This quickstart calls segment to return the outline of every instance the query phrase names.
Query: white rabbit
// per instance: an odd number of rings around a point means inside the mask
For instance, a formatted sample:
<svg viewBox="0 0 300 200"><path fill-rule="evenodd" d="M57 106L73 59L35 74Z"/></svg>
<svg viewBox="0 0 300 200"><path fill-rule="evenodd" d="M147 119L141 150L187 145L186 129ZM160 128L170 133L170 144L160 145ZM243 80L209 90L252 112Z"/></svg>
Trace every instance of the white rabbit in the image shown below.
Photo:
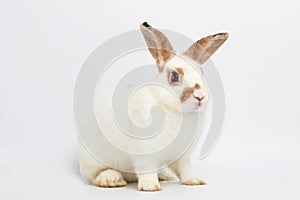
<svg viewBox="0 0 300 200"><path fill-rule="evenodd" d="M172 138L176 137L176 131L180 122L180 115L191 116L196 115L200 117L199 124L199 128L196 136L200 136L203 129L203 121L205 117L207 107L210 100L210 94L201 70L201 65L225 42L228 37L228 33L220 33L203 38L194 43L183 55L177 56L166 36L145 22L140 27L151 54L156 62L159 72L155 80L162 83L170 86L176 94L177 98L173 98L163 89L154 85L147 87L136 93L129 104L128 112L131 120L136 124L143 127L151 124L150 110L155 105L159 105L163 107L166 113L166 118L172 122L166 125L164 132L150 141L130 140L129 142L125 135L120 134L116 131L112 121L107 113L111 113L110 107L102 102L95 112L98 120L103 122L107 138L110 142L127 151L133 151L142 153L150 151L167 145ZM124 186L129 182L138 181L138 189L142 191L155 191L162 190L158 180L166 180L173 179L175 174L183 185L199 185L206 184L192 167L190 161L190 156L197 142L197 138L193 142L192 146L178 159L174 162L168 165L168 168L162 169L149 173L133 173L123 172L106 166L96 161L85 149L80 143L79 148L79 157L80 171L83 177L90 183L102 187L115 187ZM118 164L125 166L135 166L136 162L130 159L126 162ZM110 159L119 162L118 154ZM198 65L198 70L193 67Z"/></svg>

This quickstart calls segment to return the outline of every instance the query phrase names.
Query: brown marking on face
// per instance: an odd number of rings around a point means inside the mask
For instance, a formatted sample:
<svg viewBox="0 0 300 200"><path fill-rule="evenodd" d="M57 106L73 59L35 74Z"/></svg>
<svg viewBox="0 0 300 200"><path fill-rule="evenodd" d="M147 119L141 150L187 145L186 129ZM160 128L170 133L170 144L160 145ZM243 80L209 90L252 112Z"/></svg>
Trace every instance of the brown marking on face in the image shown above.
<svg viewBox="0 0 300 200"><path fill-rule="evenodd" d="M187 101L187 99L188 99L192 96L194 92L194 88L192 87L186 87L183 91L180 97L180 101L183 102Z"/></svg>
<svg viewBox="0 0 300 200"><path fill-rule="evenodd" d="M177 67L176 69L175 67L175 71L182 77L184 76L184 72L182 68L181 67Z"/></svg>
<svg viewBox="0 0 300 200"><path fill-rule="evenodd" d="M199 84L197 83L194 85L194 89L200 89L201 88Z"/></svg>
<svg viewBox="0 0 300 200"><path fill-rule="evenodd" d="M178 86L182 85L183 81L184 73L182 69L183 68L177 67L179 68L172 69L168 68L170 69L167 69L167 79L170 85L173 86ZM179 77L179 81L177 82L172 82L171 79L172 72L174 72L174 71L178 73Z"/></svg>

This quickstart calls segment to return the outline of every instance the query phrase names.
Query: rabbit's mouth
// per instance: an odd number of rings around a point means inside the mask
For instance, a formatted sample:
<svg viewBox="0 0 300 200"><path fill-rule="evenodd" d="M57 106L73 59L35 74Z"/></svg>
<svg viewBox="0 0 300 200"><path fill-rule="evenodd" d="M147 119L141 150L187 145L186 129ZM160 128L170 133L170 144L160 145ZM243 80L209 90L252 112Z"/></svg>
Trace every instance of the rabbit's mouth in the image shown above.
<svg viewBox="0 0 300 200"><path fill-rule="evenodd" d="M197 101L196 100L197 106L197 107L201 107L202 106L202 102L205 97L206 96L200 97L196 97L198 96L193 95L194 97Z"/></svg>

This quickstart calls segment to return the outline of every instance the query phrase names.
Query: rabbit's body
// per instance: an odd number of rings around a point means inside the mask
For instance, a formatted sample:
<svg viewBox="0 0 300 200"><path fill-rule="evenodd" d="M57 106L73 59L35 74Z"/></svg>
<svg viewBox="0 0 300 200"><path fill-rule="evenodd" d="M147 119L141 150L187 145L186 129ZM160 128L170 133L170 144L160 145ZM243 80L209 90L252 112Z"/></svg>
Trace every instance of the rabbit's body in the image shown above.
<svg viewBox="0 0 300 200"><path fill-rule="evenodd" d="M177 56L168 42L162 34L147 24L143 23L141 28L152 55L156 60L160 73L153 79L155 83L161 83L146 86L141 89L134 92L128 105L128 115L127 120L131 121L130 123L125 121L123 124L127 124L126 130L137 137L140 133L139 130L132 127L137 126L143 128L151 125L154 119L159 119L165 116L165 122L164 127L159 134L152 137L147 136L147 140L142 140L131 137L125 134L118 129L112 116L113 110L111 101L112 97L109 97L98 105L95 111L96 116L100 127L107 140L113 145L126 152L144 154L153 152L164 148L174 141L182 124L182 118L188 122L184 124L183 130L189 130L189 127L195 126L193 119L198 118L197 130L195 136L188 149L184 150L181 155L175 162L169 163L160 163L164 161L159 159L142 162L131 157L125 158L115 154L111 159L112 166L119 166L118 169L138 169L136 173L123 172L110 168L99 162L88 153L84 147L80 144L79 151L79 157L80 171L83 177L90 183L103 187L111 187L124 186L128 182L138 181L138 186L139 190L148 191L156 191L161 189L158 180L167 180L175 177L174 174L179 178L182 184L193 185L205 184L191 166L189 158L196 146L200 136L203 131L206 117L206 111L210 98L209 91L200 68L198 60L194 58L197 47L193 46L186 52L185 56ZM153 170L147 173L142 173L143 165L151 166ZM164 114L162 114L162 110L152 110L157 104L163 108ZM222 44L228 35L214 35L212 39L223 36ZM161 85L166 85L173 89L171 92ZM154 43L157 49L151 47ZM168 166L162 169L161 166ZM161 49L167 50L162 52Z"/></svg>

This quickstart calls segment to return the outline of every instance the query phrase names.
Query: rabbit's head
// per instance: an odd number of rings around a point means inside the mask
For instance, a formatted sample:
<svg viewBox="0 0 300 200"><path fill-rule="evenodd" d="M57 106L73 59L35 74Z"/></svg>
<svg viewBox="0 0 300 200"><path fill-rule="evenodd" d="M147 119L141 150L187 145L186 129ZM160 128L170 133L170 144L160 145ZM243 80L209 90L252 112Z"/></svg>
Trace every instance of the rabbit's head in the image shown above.
<svg viewBox="0 0 300 200"><path fill-rule="evenodd" d="M181 55L176 55L171 44L165 35L148 24L145 22L139 26L147 44L148 48L156 63L159 73L157 79L164 84L169 85L178 97L180 101L182 110L184 112L202 112L206 110L207 105L210 101L210 94L202 71L201 64L205 63L216 50L225 42L228 37L228 33L221 33L204 37L193 44ZM177 110L176 105L178 101L174 102L174 98L169 98L169 96L164 90L154 89L153 95L158 103L169 109Z"/></svg>

